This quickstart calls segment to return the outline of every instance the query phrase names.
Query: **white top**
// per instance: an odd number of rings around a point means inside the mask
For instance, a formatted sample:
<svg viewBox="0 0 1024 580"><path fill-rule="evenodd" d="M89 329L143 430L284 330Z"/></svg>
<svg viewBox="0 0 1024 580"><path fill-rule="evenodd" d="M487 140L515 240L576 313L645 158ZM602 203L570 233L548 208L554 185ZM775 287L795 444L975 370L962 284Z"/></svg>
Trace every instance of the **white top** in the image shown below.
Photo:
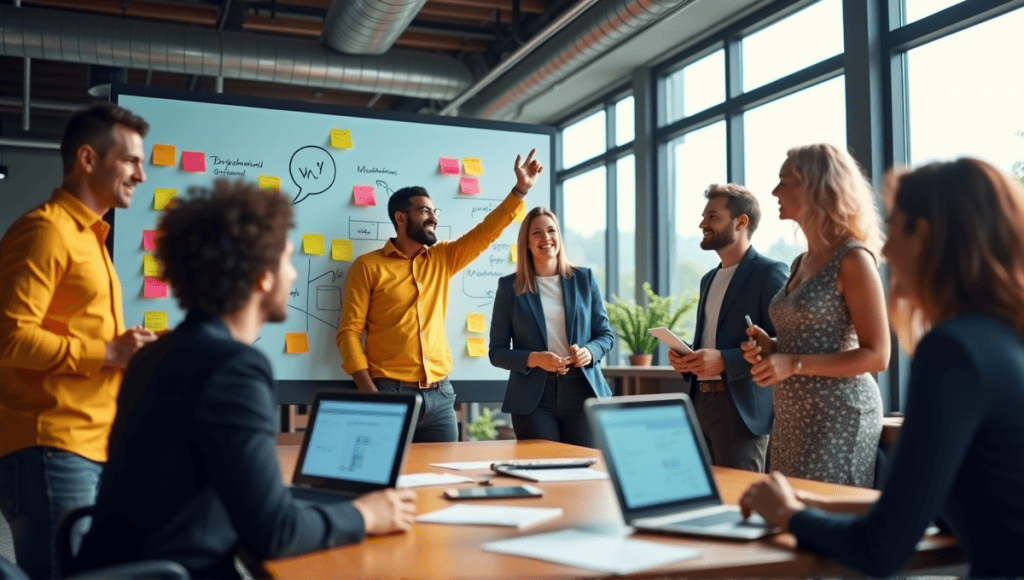
<svg viewBox="0 0 1024 580"><path fill-rule="evenodd" d="M553 276L536 276L536 280L545 320L546 326L548 350L563 358L570 355L566 329L566 322L562 292L561 275Z"/></svg>
<svg viewBox="0 0 1024 580"><path fill-rule="evenodd" d="M700 347L714 349L716 345L717 326L723 299L731 281L738 267L738 263L732 267L719 269L714 276L707 293L704 309L704 318L705 322L701 339ZM722 380L721 374L713 376L701 377L698 380Z"/></svg>

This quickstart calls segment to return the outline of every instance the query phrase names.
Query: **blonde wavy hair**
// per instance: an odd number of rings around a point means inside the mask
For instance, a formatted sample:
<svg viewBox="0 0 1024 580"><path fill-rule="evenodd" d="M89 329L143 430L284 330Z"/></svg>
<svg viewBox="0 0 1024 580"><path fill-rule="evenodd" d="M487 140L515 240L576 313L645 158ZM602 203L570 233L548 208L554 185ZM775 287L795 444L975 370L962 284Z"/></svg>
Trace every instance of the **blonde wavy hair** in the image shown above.
<svg viewBox="0 0 1024 580"><path fill-rule="evenodd" d="M565 257L564 242L556 216L552 211L542 206L538 206L528 212L521 225L517 240L517 255L515 277L513 286L517 296L527 293L537 293L536 279L536 272L533 262L532 253L529 248L529 232L532 222L540 216L548 216L553 220L559 239L557 258L557 273L565 278L572 277L575 266Z"/></svg>
<svg viewBox="0 0 1024 580"><path fill-rule="evenodd" d="M853 238L863 243L874 256L878 258L883 244L880 215L876 206L871 187L859 165L847 151L830 144L822 143L795 147L787 151L787 162L792 172L799 182L804 193L803 212L810 231L804 231L810 250L824 251L843 239Z"/></svg>

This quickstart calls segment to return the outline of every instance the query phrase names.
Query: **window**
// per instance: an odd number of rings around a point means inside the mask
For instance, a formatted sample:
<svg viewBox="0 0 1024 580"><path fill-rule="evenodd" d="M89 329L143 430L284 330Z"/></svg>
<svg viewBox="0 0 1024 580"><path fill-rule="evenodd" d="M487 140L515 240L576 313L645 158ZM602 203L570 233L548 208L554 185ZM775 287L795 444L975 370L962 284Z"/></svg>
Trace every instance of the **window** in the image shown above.
<svg viewBox="0 0 1024 580"><path fill-rule="evenodd" d="M904 10L906 23L910 23L926 17L945 9L960 2L962 0L903 0L905 4Z"/></svg>
<svg viewBox="0 0 1024 580"><path fill-rule="evenodd" d="M576 265L591 268L597 280L602 281L606 279L606 249L605 238L608 224L607 215L606 188L607 178L604 165L563 182L562 191L565 209L563 239L564 246L568 259Z"/></svg>
<svg viewBox="0 0 1024 580"><path fill-rule="evenodd" d="M636 286L636 230L635 161L635 156L631 154L616 161L617 214L615 218L618 229L618 287L614 293L622 299L628 299L635 296ZM605 300L611 300L606 295Z"/></svg>
<svg viewBox="0 0 1024 580"><path fill-rule="evenodd" d="M704 110L725 101L725 51L720 49L686 66L666 78L666 123L670 123Z"/></svg>
<svg viewBox="0 0 1024 580"><path fill-rule="evenodd" d="M841 0L822 0L744 38L742 42L743 80L743 90L749 91L843 52L843 24Z"/></svg>
<svg viewBox="0 0 1024 580"><path fill-rule="evenodd" d="M634 140L635 122L634 112L635 104L633 96L629 96L617 102L614 107L615 125L615 146L624 145Z"/></svg>
<svg viewBox="0 0 1024 580"><path fill-rule="evenodd" d="M606 114L603 109L567 127L562 132L562 168L570 168L605 151L606 147Z"/></svg>

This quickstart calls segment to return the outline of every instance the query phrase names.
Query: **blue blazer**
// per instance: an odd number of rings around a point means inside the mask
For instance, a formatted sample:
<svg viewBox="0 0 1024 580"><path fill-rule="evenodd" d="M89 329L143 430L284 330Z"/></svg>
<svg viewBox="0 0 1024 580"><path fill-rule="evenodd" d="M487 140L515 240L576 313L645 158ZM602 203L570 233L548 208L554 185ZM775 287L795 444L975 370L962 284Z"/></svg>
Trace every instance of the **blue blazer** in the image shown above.
<svg viewBox="0 0 1024 580"><path fill-rule="evenodd" d="M511 371L501 411L516 414L528 414L534 411L541 398L548 373L540 367L527 368L527 360L530 353L548 351L545 319L539 295L532 293L516 296L513 286L515 274L499 279L492 317L490 334L489 357L492 364ZM598 362L610 351L614 343L614 337L599 288L589 268L576 267L572 278L561 278L568 344L585 347L592 353L593 361L581 369L597 397L611 397L611 391L598 366Z"/></svg>
<svg viewBox="0 0 1024 580"><path fill-rule="evenodd" d="M710 271L701 280L693 349L712 348L721 350L725 366L723 379L738 411L749 431L755 435L768 435L771 431L774 417L773 406L773 391L771 387L758 387L753 381L750 371L751 365L743 359L740 344L747 339L745 315L773 337L776 333L768 313L770 302L788 280L789 268L784 263L762 256L751 246L741 260L724 296L716 325L716 345L702 345L701 341L705 325L705 302L713 277L720 267ZM690 397L696 399L698 387L696 375L688 374L691 382Z"/></svg>

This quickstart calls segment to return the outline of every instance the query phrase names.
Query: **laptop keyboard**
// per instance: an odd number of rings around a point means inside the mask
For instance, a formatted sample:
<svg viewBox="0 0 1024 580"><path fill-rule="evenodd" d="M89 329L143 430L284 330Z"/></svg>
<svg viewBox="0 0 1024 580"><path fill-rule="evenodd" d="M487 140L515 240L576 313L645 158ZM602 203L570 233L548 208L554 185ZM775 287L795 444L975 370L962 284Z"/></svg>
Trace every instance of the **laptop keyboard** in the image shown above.
<svg viewBox="0 0 1024 580"><path fill-rule="evenodd" d="M724 523L739 523L743 520L741 516L738 512L730 511L725 511L696 518L684 520L667 525L669 528L677 526L694 527L708 527Z"/></svg>

